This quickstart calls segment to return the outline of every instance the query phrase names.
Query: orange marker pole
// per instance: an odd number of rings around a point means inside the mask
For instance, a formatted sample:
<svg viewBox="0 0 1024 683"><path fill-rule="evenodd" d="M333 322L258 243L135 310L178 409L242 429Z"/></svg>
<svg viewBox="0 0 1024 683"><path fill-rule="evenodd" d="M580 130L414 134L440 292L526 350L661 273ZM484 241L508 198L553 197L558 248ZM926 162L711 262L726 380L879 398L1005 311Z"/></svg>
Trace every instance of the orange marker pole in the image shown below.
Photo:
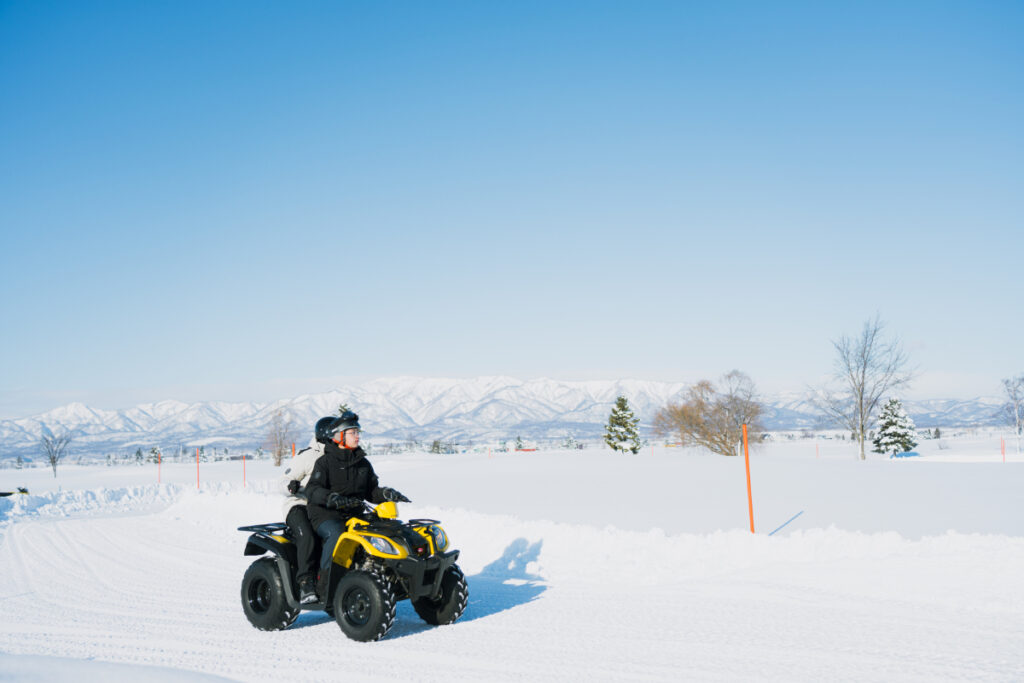
<svg viewBox="0 0 1024 683"><path fill-rule="evenodd" d="M296 449L294 441L291 445L292 454L292 458L294 458L296 454Z"/></svg>
<svg viewBox="0 0 1024 683"><path fill-rule="evenodd" d="M750 473L749 452L747 430L747 424L742 425L743 442L746 468L746 474L748 497L748 504L750 523L750 530L752 534L755 533L752 500L751 480Z"/></svg>
<svg viewBox="0 0 1024 683"><path fill-rule="evenodd" d="M158 450L158 484L161 483L161 454Z"/></svg>
<svg viewBox="0 0 1024 683"><path fill-rule="evenodd" d="M199 490L200 486L199 463L199 449L197 446L196 451L196 462L197 484L197 490Z"/></svg>

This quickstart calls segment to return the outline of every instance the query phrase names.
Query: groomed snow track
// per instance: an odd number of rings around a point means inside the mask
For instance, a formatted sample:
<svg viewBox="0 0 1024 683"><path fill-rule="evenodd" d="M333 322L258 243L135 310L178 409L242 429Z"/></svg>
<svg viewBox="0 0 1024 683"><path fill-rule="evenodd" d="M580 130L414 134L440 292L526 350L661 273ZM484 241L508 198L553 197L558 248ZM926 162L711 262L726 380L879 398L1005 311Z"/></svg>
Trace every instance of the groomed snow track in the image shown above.
<svg viewBox="0 0 1024 683"><path fill-rule="evenodd" d="M438 628L423 625L407 602L400 603L395 627L384 641L368 645L349 641L326 614L306 613L286 632L262 633L247 624L239 603L239 582L250 560L241 555L245 537L235 526L274 519L280 499L264 491L224 486L204 492L164 491L177 501L162 511L148 510L146 490L131 495L138 510L101 502L76 518L28 515L1 527L0 651L12 655L40 655L200 672L237 680L415 680L419 681L538 680L947 680L951 679L1020 680L1024 671L1023 540L1011 537L952 534L912 541L896 535L817 530L770 538L737 531L671 535L562 524L456 510L417 510L443 519L462 556L472 595L467 612L456 625ZM20 659L0 656L0 678Z"/></svg>

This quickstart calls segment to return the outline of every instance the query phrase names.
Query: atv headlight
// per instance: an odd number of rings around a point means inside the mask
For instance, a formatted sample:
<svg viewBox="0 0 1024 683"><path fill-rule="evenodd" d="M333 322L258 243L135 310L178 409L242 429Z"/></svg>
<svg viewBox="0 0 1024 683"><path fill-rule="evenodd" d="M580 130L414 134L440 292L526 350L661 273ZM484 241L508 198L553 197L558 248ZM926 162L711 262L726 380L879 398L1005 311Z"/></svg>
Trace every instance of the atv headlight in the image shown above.
<svg viewBox="0 0 1024 683"><path fill-rule="evenodd" d="M401 556L402 554L401 550L390 540L379 536L367 536L365 537L373 547L376 550L382 554L394 556Z"/></svg>
<svg viewBox="0 0 1024 683"><path fill-rule="evenodd" d="M434 543L437 552L443 552L447 547L449 542L446 533L440 526L432 525L430 528Z"/></svg>

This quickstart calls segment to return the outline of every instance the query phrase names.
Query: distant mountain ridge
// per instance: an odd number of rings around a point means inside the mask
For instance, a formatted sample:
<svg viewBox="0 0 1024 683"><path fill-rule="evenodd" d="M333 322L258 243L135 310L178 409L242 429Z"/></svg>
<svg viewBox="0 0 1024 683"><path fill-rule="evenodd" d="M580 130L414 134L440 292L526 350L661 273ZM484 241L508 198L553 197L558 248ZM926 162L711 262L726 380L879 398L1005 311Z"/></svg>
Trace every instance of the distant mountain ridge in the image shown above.
<svg viewBox="0 0 1024 683"><path fill-rule="evenodd" d="M38 443L44 428L54 431L69 430L74 433L73 451L79 455L118 454L156 446L167 452L183 447L208 446L252 450L263 443L275 412L285 409L294 419L294 441L304 445L317 418L335 413L342 402L359 412L366 436L372 441L441 440L462 443L522 438L534 440L599 439L617 395L626 395L646 434L657 410L669 402L680 401L688 388L687 384L636 380L594 381L521 380L508 377L483 377L468 379L399 377L377 379L363 384L266 403L184 402L171 400L139 405L125 410L101 410L76 402L34 417L0 421L0 459L38 456ZM968 400L940 399L903 402L919 428L994 424L1001 400L985 397ZM766 425L773 431L821 427L820 416L804 396L793 393L766 398Z"/></svg>

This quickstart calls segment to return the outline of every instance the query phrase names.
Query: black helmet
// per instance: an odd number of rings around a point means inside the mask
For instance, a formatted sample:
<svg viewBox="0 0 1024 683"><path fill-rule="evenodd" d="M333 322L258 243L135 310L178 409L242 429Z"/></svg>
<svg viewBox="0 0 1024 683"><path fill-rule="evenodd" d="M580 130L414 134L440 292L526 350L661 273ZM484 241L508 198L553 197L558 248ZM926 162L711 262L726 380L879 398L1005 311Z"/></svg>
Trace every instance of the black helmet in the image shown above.
<svg viewBox="0 0 1024 683"><path fill-rule="evenodd" d="M316 423L314 429L316 441L322 443L330 442L329 429L331 424L337 418L333 416L321 417Z"/></svg>
<svg viewBox="0 0 1024 683"><path fill-rule="evenodd" d="M356 413L350 410L346 410L337 419L337 423L332 427L336 433L350 429L361 429L358 416Z"/></svg>
<svg viewBox="0 0 1024 683"><path fill-rule="evenodd" d="M334 440L337 435L342 432L349 429L360 429L357 414L351 411L345 411L339 416L334 416L324 417L317 421L315 428L315 437L318 442L325 443Z"/></svg>

